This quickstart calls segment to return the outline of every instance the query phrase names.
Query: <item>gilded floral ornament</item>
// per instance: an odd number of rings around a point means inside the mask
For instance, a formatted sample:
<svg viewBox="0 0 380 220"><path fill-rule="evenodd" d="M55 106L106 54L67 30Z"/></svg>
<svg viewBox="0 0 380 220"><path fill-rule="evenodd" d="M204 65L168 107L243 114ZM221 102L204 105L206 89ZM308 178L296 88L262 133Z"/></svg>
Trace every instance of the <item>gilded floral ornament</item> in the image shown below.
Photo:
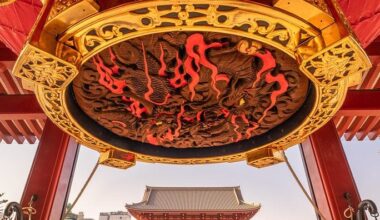
<svg viewBox="0 0 380 220"><path fill-rule="evenodd" d="M22 53L23 55L17 62L13 71L15 75L21 78L38 84L46 87L55 89L62 88L66 87L69 83L78 73L78 71L75 66L62 60L57 59L57 57L43 51L32 45L28 44L24 49Z"/></svg>
<svg viewBox="0 0 380 220"><path fill-rule="evenodd" d="M122 41L127 40L132 33L154 33L179 30L184 31L205 30L212 29L217 32L219 31L250 38L267 43L287 52L290 56L295 56L294 51L303 47L300 43L308 39L309 45L313 45L314 52L322 49L323 44L318 32L306 23L300 22L290 23L291 16L280 17L278 13L263 6L252 7L252 3L247 3L239 2L238 6L235 1L222 1L212 0L210 1L187 1L183 4L174 3L167 7L168 1L140 2L120 10L104 12L101 16L95 16L72 27L65 35L60 38L57 50L58 56L65 51L65 47L70 47L80 52L84 61L98 52L105 48ZM89 22L93 24L89 26Z"/></svg>
<svg viewBox="0 0 380 220"><path fill-rule="evenodd" d="M320 52L310 57L301 64L301 69L315 78L318 83L326 85L334 83L345 78L353 75L359 72L363 73L368 70L371 65L368 59L365 54L351 37L347 37L326 48Z"/></svg>

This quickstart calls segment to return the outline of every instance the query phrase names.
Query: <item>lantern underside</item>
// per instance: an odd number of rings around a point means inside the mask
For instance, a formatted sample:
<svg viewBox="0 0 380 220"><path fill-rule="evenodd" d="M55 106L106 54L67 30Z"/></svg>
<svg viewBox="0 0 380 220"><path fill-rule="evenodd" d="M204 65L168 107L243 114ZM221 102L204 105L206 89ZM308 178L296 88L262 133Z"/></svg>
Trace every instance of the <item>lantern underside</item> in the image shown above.
<svg viewBox="0 0 380 220"><path fill-rule="evenodd" d="M81 16L77 12L96 3L90 0L84 0L51 16L39 41L27 44L15 67L14 73L32 84L40 104L50 119L84 145L109 155L120 155L109 151L122 151L141 161L184 164L190 164L237 161L248 158L258 158L250 155L283 150L301 141L332 118L341 105L349 86L370 67L366 55L351 36L341 36L334 20L324 12L302 1L302 6L310 10L310 14L303 14L300 18L277 8L243 1L194 1L147 1L131 3L100 12L94 7L90 15L68 20L70 16ZM284 5L282 0L275 4ZM117 162L108 164L117 166Z"/></svg>
<svg viewBox="0 0 380 220"><path fill-rule="evenodd" d="M308 91L309 79L298 70L298 64L287 55L271 47L258 45L258 50L251 55L238 51L249 39L225 34L192 32L176 32L150 35L123 42L106 49L85 63L72 84L75 97L81 109L101 126L105 127L117 135L141 142L164 147L185 148L215 147L233 143L263 135L289 118L304 104ZM284 134L289 129L283 126Z"/></svg>

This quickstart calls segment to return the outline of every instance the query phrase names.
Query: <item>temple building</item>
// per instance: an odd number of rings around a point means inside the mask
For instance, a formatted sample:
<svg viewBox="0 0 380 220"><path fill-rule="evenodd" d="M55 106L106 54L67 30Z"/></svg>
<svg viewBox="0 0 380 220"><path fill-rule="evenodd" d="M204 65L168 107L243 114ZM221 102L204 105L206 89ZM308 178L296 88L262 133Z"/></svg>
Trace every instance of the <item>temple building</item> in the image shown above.
<svg viewBox="0 0 380 220"><path fill-rule="evenodd" d="M116 212L101 212L99 215L99 220L131 220L131 216L128 212L118 211Z"/></svg>
<svg viewBox="0 0 380 220"><path fill-rule="evenodd" d="M164 220L175 219L190 219L194 220L199 219L207 219L211 220L215 219L234 220L246 220L250 219L260 210L261 206L260 204L244 202L240 187L155 187L147 186L143 198L141 202L132 204L127 204L126 207L133 217L139 220L147 220L160 219Z"/></svg>
<svg viewBox="0 0 380 220"><path fill-rule="evenodd" d="M85 218L84 212L80 212L77 214L73 213L69 213L65 218L64 220L95 220L91 218Z"/></svg>

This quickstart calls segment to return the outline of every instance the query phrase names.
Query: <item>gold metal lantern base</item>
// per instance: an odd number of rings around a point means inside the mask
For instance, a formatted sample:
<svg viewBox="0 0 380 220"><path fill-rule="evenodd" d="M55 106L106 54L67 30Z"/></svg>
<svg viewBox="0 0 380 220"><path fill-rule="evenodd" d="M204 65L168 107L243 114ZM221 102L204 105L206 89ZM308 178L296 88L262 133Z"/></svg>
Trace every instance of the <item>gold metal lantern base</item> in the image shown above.
<svg viewBox="0 0 380 220"><path fill-rule="evenodd" d="M343 102L349 86L359 83L363 74L369 69L371 65L366 55L353 36L340 34L341 26L325 11L305 1L300 0L290 1L279 0L272 8L257 3L238 0L182 0L138 1L122 5L100 12L99 7L94 0L61 1L55 0L46 2L40 19L34 31L16 63L13 73L22 79L28 87L33 89L46 115L63 130L73 136L82 144L102 153L104 164L117 167L129 167L137 161L179 164L197 164L240 161L247 159L252 166L261 167L281 162L278 152L299 143L330 120L339 109ZM298 63L299 69L313 85L314 100L308 115L294 128L279 138L251 149L215 155L211 154L188 154L189 156L180 155L182 151L168 156L155 153L155 150L142 152L116 146L104 138L100 138L80 121L70 109L71 104L67 101L70 94L69 86L78 74L81 66L102 51L121 42L152 34L184 31L189 32L211 32L227 34L246 38L274 48L286 54ZM126 161L121 157L117 157L118 151L133 155Z"/></svg>

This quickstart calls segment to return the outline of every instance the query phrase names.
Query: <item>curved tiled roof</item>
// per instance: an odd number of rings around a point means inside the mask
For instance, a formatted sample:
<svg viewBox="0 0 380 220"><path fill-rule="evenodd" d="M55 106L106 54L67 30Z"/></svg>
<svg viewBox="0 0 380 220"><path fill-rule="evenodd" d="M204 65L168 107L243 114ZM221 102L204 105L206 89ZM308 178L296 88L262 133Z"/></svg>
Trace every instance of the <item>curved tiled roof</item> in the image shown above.
<svg viewBox="0 0 380 220"><path fill-rule="evenodd" d="M239 211L256 210L260 208L260 204L251 204L244 202L240 189L240 187L151 187L147 186L144 194L143 199L140 203L130 204L125 205L128 209L141 210L148 210L153 211L157 210L184 211L216 211L220 210L227 211Z"/></svg>

